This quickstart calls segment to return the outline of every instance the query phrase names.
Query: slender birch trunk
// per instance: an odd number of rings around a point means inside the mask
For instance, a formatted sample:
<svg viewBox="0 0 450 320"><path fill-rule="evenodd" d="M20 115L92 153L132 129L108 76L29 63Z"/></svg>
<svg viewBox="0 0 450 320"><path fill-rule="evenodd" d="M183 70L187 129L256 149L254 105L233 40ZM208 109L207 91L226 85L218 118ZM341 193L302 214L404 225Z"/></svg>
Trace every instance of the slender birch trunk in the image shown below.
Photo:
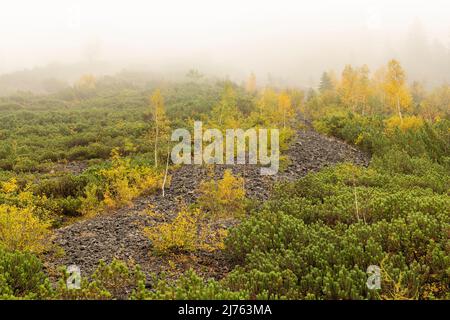
<svg viewBox="0 0 450 320"><path fill-rule="evenodd" d="M397 109L400 120L400 123L403 124L403 120L401 111L400 106L400 101L398 93L397 95Z"/></svg>

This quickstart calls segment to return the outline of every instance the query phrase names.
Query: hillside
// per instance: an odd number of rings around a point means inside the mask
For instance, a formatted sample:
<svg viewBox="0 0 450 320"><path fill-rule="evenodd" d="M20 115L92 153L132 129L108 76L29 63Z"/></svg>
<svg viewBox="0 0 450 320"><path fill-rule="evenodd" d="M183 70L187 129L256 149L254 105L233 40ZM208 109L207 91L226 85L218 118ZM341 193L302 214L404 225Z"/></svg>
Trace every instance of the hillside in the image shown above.
<svg viewBox="0 0 450 320"><path fill-rule="evenodd" d="M299 88L270 86L258 87L254 73L244 84L202 77L193 72L184 81L172 82L156 80L145 83L116 76L101 77L85 74L74 84L50 94L19 93L0 98L0 292L4 298L51 299L448 299L450 258L450 185L449 86L444 84L418 95L417 89L405 82L405 74L399 62L390 60L382 77L372 76L366 67L346 66L338 79L325 71L319 88L306 91ZM232 157L241 155L245 164L221 165L206 162L224 157L222 138L229 129L240 129L244 136L229 152ZM196 154L196 125L202 123L200 164L179 164L171 152L182 145L183 155L189 159ZM379 273L380 287L367 285L374 270ZM257 164L249 164L253 142L257 143ZM260 168L275 163L274 175L262 175ZM186 142L172 139L173 132L183 132ZM73 266L81 272L81 283L74 277ZM264 155L271 163L263 163Z"/></svg>

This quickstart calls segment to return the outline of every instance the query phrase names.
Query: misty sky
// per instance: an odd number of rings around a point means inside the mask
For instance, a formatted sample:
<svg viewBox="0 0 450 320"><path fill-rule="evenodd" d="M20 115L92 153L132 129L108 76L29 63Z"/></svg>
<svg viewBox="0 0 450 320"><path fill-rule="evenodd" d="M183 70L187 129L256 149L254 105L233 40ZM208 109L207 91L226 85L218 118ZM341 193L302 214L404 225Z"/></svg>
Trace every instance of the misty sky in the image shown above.
<svg viewBox="0 0 450 320"><path fill-rule="evenodd" d="M349 0L345 1L229 0L216 1L212 0L84 1L54 0L26 1L20 0L2 0L0 4L0 73L53 63L75 63L86 59L104 61L123 66L145 65L149 70L159 70L179 68L196 68L201 71L241 77L253 71L260 77L267 77L268 73L287 82L299 81L302 86L318 80L321 71L333 68L339 71L345 63L357 64L368 63L371 68L379 67L389 57L408 58L413 68L415 53L407 48L415 48L416 36L419 48L424 42L438 55L449 58L450 36L450 0L370 1ZM426 79L428 75L423 71L417 71L414 75ZM420 61L431 58L431 53L424 53ZM448 68L449 64L444 61L444 66L434 66L438 69Z"/></svg>

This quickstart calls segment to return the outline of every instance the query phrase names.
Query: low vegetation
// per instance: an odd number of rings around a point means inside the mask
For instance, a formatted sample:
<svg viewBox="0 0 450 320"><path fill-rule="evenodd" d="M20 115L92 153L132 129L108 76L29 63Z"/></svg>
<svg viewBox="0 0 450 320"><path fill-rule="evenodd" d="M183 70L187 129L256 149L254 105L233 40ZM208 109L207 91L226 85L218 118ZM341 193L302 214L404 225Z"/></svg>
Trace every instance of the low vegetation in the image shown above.
<svg viewBox="0 0 450 320"><path fill-rule="evenodd" d="M418 84L409 85L399 62L393 60L372 76L367 67L346 66L339 78L331 72L324 73L318 90L304 91L290 88L257 88L254 75L242 86L226 81L199 80L173 84L140 86L106 79L82 78L75 86L44 96L23 93L0 99L0 182L0 297L13 299L450 299L450 173L449 85L444 85L427 91ZM255 205L245 199L244 179L225 170L223 178L201 182L196 203L181 207L172 215L151 214L155 223L143 229L154 250L148 253L158 255L222 251L233 269L221 279L204 279L192 270L176 277L144 274L138 266L115 261L109 264L102 262L90 280L83 277L80 290L67 289L67 272L63 272L58 284L50 283L43 266L44 253L49 250L52 229L71 222L73 218L85 218L131 204L136 197L160 191L163 182L170 129L178 127L191 127L192 119L202 119L208 127L227 128L276 127L281 129L282 151L287 149L296 130L302 127L303 119L321 133L341 139L369 154L372 160L367 168L344 163L309 174L300 179L277 184L269 200ZM381 289L367 288L367 267L377 265L381 272Z"/></svg>

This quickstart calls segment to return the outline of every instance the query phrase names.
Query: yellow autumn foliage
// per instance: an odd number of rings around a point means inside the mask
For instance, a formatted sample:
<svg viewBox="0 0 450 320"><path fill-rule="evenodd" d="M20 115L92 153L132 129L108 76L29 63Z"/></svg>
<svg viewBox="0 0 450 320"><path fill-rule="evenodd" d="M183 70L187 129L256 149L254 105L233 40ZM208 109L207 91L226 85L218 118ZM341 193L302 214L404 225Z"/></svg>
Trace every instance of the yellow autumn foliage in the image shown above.
<svg viewBox="0 0 450 320"><path fill-rule="evenodd" d="M20 208L15 206L3 204L0 207L0 244L9 250L14 250L27 251L35 253L39 253L43 251L48 247L50 239L50 222L40 220L34 213L33 207Z"/></svg>
<svg viewBox="0 0 450 320"><path fill-rule="evenodd" d="M24 208L30 208L35 216L40 219L48 220L55 216L57 212L57 208L53 200L44 195L37 195L32 192L30 183L23 187L20 187L15 176L6 181L0 182L0 195L1 203L7 205L16 207L21 209Z"/></svg>
<svg viewBox="0 0 450 320"><path fill-rule="evenodd" d="M394 59L388 62L387 71L385 75L384 84L383 88L387 98L387 102L388 102L392 110L396 112L402 122L402 111L407 111L410 107L412 102L412 98L408 89L406 85L406 78L405 73L399 62Z"/></svg>
<svg viewBox="0 0 450 320"><path fill-rule="evenodd" d="M124 205L130 204L133 199L146 191L153 191L161 186L162 175L151 168L143 166L132 166L129 159L125 159L121 157L117 149L112 150L112 164L111 168L101 170L100 173L106 181L103 204L109 208L115 208Z"/></svg>
<svg viewBox="0 0 450 320"><path fill-rule="evenodd" d="M29 185L22 189L20 188L16 178L14 177L6 181L1 182L0 186L1 196L5 203L0 204L0 245L8 250L14 250L27 251L35 253L40 253L46 249L50 244L51 226L51 222L47 217L53 214L47 207L48 205L46 196L35 196L29 189Z"/></svg>
<svg viewBox="0 0 450 320"><path fill-rule="evenodd" d="M99 173L102 180L100 183L91 183L86 186L84 191L85 195L81 200L81 211L84 216L91 216L106 209L111 209L120 207L126 205L130 205L133 199L147 192L152 192L161 187L163 174L153 168L141 165L132 165L130 159L122 158L117 149L113 149L111 156L111 166L100 170Z"/></svg>
<svg viewBox="0 0 450 320"><path fill-rule="evenodd" d="M421 117L413 116L406 116L402 119L398 116L393 116L386 120L385 121L385 131L386 133L390 133L394 132L397 128L401 130L401 131L416 130L423 126L424 122L422 118Z"/></svg>
<svg viewBox="0 0 450 320"><path fill-rule="evenodd" d="M204 214L198 209L193 209L183 208L171 222L164 222L155 226L144 228L144 233L151 241L156 251L162 253L166 253L172 251L186 251L190 252L200 250L212 251L224 248L223 240L227 233L226 230L219 228L214 230L205 218L204 220ZM152 212L153 216L159 215Z"/></svg>
<svg viewBox="0 0 450 320"><path fill-rule="evenodd" d="M15 178L11 178L10 180L2 182L1 184L1 188L2 192L7 193L7 194L16 192L19 188L17 183L17 179Z"/></svg>
<svg viewBox="0 0 450 320"><path fill-rule="evenodd" d="M85 189L85 197L81 199L81 211L84 216L90 216L94 215L97 211L101 210L98 197L97 195L99 189L97 185L93 184L88 184Z"/></svg>
<svg viewBox="0 0 450 320"><path fill-rule="evenodd" d="M233 177L231 170L226 169L224 173L223 178L217 181L213 180L202 182L199 187L200 197L199 195L198 203L200 207L204 212L208 212L212 217L219 218L241 218L245 213L245 198L244 179L240 177Z"/></svg>
<svg viewBox="0 0 450 320"><path fill-rule="evenodd" d="M75 85L76 88L81 89L87 89L92 90L96 88L96 79L94 75L90 74L85 74L83 75L82 75Z"/></svg>
<svg viewBox="0 0 450 320"><path fill-rule="evenodd" d="M292 104L290 96L285 92L283 92L279 94L278 99L278 113L280 118L279 120L279 124L280 126L281 124L284 129L286 126L288 121L294 117L295 113L295 111Z"/></svg>

